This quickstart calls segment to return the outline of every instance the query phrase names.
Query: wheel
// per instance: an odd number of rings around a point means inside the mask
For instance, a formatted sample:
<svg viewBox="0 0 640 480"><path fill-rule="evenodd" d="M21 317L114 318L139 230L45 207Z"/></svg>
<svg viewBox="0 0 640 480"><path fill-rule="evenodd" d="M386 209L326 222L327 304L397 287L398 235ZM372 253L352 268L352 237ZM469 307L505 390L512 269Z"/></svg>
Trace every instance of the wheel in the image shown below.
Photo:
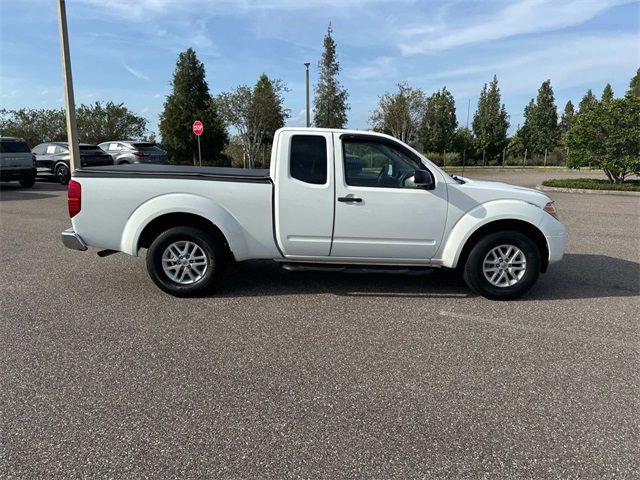
<svg viewBox="0 0 640 480"><path fill-rule="evenodd" d="M57 180L60 184L65 185L69 183L70 179L71 178L69 169L66 165L62 164L61 164L56 167L56 168L54 173Z"/></svg>
<svg viewBox="0 0 640 480"><path fill-rule="evenodd" d="M463 278L472 291L489 299L496 300L508 300L516 298L527 292L533 285L537 279L541 268L540 252L534 242L522 233L515 231L503 231L489 234L478 241L473 247L466 261L463 272Z"/></svg>
<svg viewBox="0 0 640 480"><path fill-rule="evenodd" d="M22 178L19 182L22 187L28 188L33 187L36 181L36 177L37 176L34 175L30 176L26 176Z"/></svg>
<svg viewBox="0 0 640 480"><path fill-rule="evenodd" d="M146 260L148 272L151 278L158 287L169 294L180 297L196 296L220 286L226 269L226 261L224 248L217 240L200 229L184 226L177 226L169 229L160 234L151 244L148 250Z"/></svg>

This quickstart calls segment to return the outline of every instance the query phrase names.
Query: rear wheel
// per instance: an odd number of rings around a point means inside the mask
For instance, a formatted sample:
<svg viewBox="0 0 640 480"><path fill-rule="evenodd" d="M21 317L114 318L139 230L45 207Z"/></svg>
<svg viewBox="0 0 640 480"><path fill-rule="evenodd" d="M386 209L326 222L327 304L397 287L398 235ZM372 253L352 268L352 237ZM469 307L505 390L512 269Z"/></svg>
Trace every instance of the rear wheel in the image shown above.
<svg viewBox="0 0 640 480"><path fill-rule="evenodd" d="M65 185L69 183L71 177L69 169L66 165L62 164L61 164L56 167L56 168L54 173L57 180L60 184Z"/></svg>
<svg viewBox="0 0 640 480"><path fill-rule="evenodd" d="M20 180L20 184L22 187L29 188L34 186L36 179L35 173L34 175L25 176Z"/></svg>
<svg viewBox="0 0 640 480"><path fill-rule="evenodd" d="M168 229L159 235L151 244L147 253L146 263L150 277L159 288L172 295L180 297L196 296L211 290L221 285L226 268L226 261L224 248L215 238L203 231L192 227L181 226Z"/></svg>
<svg viewBox="0 0 640 480"><path fill-rule="evenodd" d="M516 298L527 292L533 285L538 278L541 267L541 260L540 253L534 242L522 233L515 231L504 231L490 234L482 238L474 245L464 266L463 277L468 286L476 293L493 300L507 300Z"/></svg>

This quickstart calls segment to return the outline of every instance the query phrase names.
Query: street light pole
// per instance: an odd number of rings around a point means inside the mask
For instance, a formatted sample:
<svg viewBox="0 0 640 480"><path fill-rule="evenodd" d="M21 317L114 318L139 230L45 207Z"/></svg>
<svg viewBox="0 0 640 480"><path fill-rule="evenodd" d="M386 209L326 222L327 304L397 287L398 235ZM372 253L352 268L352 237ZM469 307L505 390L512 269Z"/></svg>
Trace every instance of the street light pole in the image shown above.
<svg viewBox="0 0 640 480"><path fill-rule="evenodd" d="M70 60L66 11L65 0L58 0L58 7L60 42L62 60L64 85L65 89L65 101L68 144L70 156L70 171L73 172L80 159L78 142L77 141L77 126L75 110L75 105L71 67Z"/></svg>
<svg viewBox="0 0 640 480"><path fill-rule="evenodd" d="M309 79L309 68L310 64L309 62L305 62L304 64L306 68L306 126L307 128L311 126L310 121L310 102Z"/></svg>

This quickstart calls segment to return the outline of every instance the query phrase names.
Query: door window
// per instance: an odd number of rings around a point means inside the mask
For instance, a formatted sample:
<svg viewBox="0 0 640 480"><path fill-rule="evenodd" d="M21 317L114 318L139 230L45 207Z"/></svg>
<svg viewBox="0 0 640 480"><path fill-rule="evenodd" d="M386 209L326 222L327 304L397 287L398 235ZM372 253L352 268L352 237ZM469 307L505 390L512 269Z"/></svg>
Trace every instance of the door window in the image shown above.
<svg viewBox="0 0 640 480"><path fill-rule="evenodd" d="M327 146L325 137L316 135L295 135L291 137L290 160L290 175L294 178L306 183L321 185L327 183Z"/></svg>
<svg viewBox="0 0 640 480"><path fill-rule="evenodd" d="M396 188L414 188L414 184L410 180L413 176L416 169L420 168L420 163L386 142L381 142L356 139L343 141L344 163L345 178L347 185L365 187Z"/></svg>

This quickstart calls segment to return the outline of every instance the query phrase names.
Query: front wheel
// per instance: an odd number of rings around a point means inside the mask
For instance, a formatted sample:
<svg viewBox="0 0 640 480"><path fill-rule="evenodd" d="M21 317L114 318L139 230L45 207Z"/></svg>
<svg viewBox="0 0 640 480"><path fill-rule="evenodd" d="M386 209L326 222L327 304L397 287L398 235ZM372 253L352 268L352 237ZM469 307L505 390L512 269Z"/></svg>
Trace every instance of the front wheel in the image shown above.
<svg viewBox="0 0 640 480"><path fill-rule="evenodd" d="M473 247L464 266L463 277L468 286L476 293L493 300L507 300L514 299L524 294L533 286L539 275L541 267L541 260L540 253L534 242L522 233L515 231L503 231L489 234L478 241Z"/></svg>
<svg viewBox="0 0 640 480"><path fill-rule="evenodd" d="M218 241L202 230L193 227L179 226L168 229L160 234L152 243L149 248L146 261L148 272L151 278L158 287L169 294L180 297L196 296L221 285L226 267L226 261L223 247Z"/></svg>

